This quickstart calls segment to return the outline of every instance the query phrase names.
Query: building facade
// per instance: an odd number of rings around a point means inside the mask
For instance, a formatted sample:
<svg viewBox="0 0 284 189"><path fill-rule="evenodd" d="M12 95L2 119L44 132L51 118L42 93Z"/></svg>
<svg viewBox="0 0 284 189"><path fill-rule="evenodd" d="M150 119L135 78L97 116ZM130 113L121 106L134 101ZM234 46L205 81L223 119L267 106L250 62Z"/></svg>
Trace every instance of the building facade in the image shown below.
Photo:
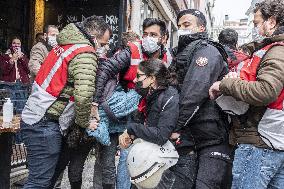
<svg viewBox="0 0 284 189"><path fill-rule="evenodd" d="M119 45L120 37L121 33L125 31L131 30L139 34L142 32L142 23L144 19L149 17L160 18L166 22L170 35L168 46L171 47L177 45L177 38L176 33L177 29L176 20L176 16L178 12L189 7L189 0L20 0L1 0L0 5L0 48L2 52L8 47L12 36L17 35L22 38L24 50L28 51L32 47L36 33L42 32L45 25L51 24L56 25L61 29L66 25L70 23L83 21L87 17L93 15L102 16L111 27L113 31L113 36L110 41L111 47Z"/></svg>
<svg viewBox="0 0 284 189"><path fill-rule="evenodd" d="M188 1L184 0L148 0L129 0L128 3L128 10L130 10L130 14L127 14L128 23L130 23L126 29L131 30L139 34L142 34L142 24L145 18L153 17L154 18L158 18L166 22L169 33L169 36L168 47L173 47L177 45L177 25L176 23L177 13L182 10L189 8L188 3Z"/></svg>
<svg viewBox="0 0 284 189"><path fill-rule="evenodd" d="M208 33L211 38L213 37L213 31L214 21L215 19L213 13L213 9L215 5L215 1L217 0L188 0L189 6L189 8L197 9L201 11L205 16L207 21L207 29Z"/></svg>
<svg viewBox="0 0 284 189"><path fill-rule="evenodd" d="M251 4L249 8L246 13L246 14L248 17L248 27L251 32L250 33L249 37L252 41L253 40L255 33L253 33L254 24L253 23L254 13L253 11L256 4L261 2L264 0L251 0Z"/></svg>
<svg viewBox="0 0 284 189"><path fill-rule="evenodd" d="M225 15L225 18L222 24L220 25L215 25L213 28L213 39L217 41L218 41L218 37L220 33L222 30L227 28L234 29L238 34L238 45L240 46L251 41L251 36L250 38L251 33L251 29L249 28L248 23L249 22L247 18L238 20L229 20L229 19L228 15Z"/></svg>

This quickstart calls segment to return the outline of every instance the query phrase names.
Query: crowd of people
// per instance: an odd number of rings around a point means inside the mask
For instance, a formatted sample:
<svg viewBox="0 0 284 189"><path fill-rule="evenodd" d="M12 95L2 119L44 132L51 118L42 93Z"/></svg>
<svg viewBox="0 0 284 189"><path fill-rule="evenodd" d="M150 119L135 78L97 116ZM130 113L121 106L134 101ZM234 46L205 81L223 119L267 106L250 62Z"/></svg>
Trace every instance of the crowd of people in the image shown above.
<svg viewBox="0 0 284 189"><path fill-rule="evenodd" d="M283 188L284 182L284 45L284 2L280 0L269 0L256 4L254 11L254 40L250 43L238 47L238 33L232 29L224 29L219 35L218 42L209 39L206 28L207 22L203 13L195 9L189 9L179 12L177 16L178 36L178 46L172 49L165 48L169 35L165 21L155 18L144 19L142 37L130 31L122 33L122 46L112 55L108 54L108 41L112 34L111 28L102 18L95 16L88 17L83 22L70 23L59 32L56 26L49 24L37 38L37 42L32 49L29 58L21 51L21 40L15 37L5 55L1 56L1 81L13 82L33 83L31 93L23 110L20 131L22 139L27 149L27 159L29 175L23 189L48 189L59 188L64 170L68 167L68 176L71 189L81 189L83 181L82 176L85 162L91 150L95 149L96 161L94 165L93 188L98 189L192 189L248 189ZM9 166L4 167L2 160L7 162L11 153L0 159L0 188L9 189ZM8 140L1 135L0 150ZM118 153L119 159L117 167L115 157Z"/></svg>

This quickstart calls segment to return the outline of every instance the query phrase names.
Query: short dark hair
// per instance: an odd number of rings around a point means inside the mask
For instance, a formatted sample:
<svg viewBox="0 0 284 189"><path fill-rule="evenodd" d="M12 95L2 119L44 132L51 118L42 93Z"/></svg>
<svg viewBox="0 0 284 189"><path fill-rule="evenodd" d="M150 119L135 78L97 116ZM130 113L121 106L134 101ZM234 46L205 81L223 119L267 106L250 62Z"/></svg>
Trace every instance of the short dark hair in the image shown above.
<svg viewBox="0 0 284 189"><path fill-rule="evenodd" d="M222 43L220 44L225 45L232 49L236 50L236 48L238 40L238 34L235 30L228 28L223 30L222 30L219 35L218 37L219 43Z"/></svg>
<svg viewBox="0 0 284 189"><path fill-rule="evenodd" d="M111 36L112 32L110 27L105 21L103 18L95 15L92 16L87 18L82 22L82 26L85 31L89 33L94 32L95 32L95 37L100 38L104 35L107 30L111 33L110 34Z"/></svg>
<svg viewBox="0 0 284 189"><path fill-rule="evenodd" d="M49 28L54 28L58 29L59 28L55 25L47 25L43 27L45 28L44 29L43 33L48 33Z"/></svg>
<svg viewBox="0 0 284 189"><path fill-rule="evenodd" d="M37 33L35 37L38 38L39 38L39 37L44 35L44 33L40 32L41 33Z"/></svg>
<svg viewBox="0 0 284 189"><path fill-rule="evenodd" d="M260 3L257 3L255 7L254 12L255 14L258 10L261 12L263 20L267 20L271 17L275 17L277 26L284 26L284 1L282 0L267 0Z"/></svg>
<svg viewBox="0 0 284 189"><path fill-rule="evenodd" d="M43 42L44 40L44 33L37 33L35 37L36 43L39 42Z"/></svg>
<svg viewBox="0 0 284 189"><path fill-rule="evenodd" d="M177 25L178 23L180 18L185 15L189 14L195 16L197 19L197 26L202 26L206 27L207 23L206 19L203 13L200 11L196 9L185 9L187 10L180 11L177 16Z"/></svg>
<svg viewBox="0 0 284 189"><path fill-rule="evenodd" d="M146 76L155 76L158 86L165 87L169 86L171 83L172 79L169 71L163 62L159 59L148 59L148 60L140 62L138 68L139 66L139 70L140 70L146 74Z"/></svg>
<svg viewBox="0 0 284 189"><path fill-rule="evenodd" d="M143 22L143 31L147 28L154 25L158 25L160 28L160 32L162 36L166 35L167 30L166 23L163 21L159 19L155 18L146 18Z"/></svg>

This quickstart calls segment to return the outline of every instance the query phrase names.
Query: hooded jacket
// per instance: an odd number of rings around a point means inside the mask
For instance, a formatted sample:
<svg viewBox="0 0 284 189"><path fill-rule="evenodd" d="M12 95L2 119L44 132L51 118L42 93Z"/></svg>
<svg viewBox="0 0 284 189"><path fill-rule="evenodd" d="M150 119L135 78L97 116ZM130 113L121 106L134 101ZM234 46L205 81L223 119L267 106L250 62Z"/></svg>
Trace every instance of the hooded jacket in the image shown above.
<svg viewBox="0 0 284 189"><path fill-rule="evenodd" d="M60 95L46 111L45 115L49 118L54 120L58 120L67 106L66 99L67 98L73 95L74 99L75 123L81 127L85 128L89 126L89 119L91 111L91 107L92 97L95 91L95 81L97 66L97 57L94 53L88 52L82 52L69 61L67 71L67 82L65 87L60 91ZM91 42L84 36L74 24L69 24L61 31L57 38L58 43L58 47L68 45L87 45L92 46ZM32 118L35 113L33 109L29 105L29 103L27 103L23 112L22 115L23 120L32 120ZM42 66L40 70L43 69L47 69Z"/></svg>
<svg viewBox="0 0 284 189"><path fill-rule="evenodd" d="M62 93L68 93L74 96L75 104L75 123L80 126L84 128L89 127L89 118L91 111L91 107L92 97L95 91L95 82L97 67L97 58L94 54L90 53L83 53L78 55L69 63L68 72L68 82L73 84L73 86L67 86L63 89ZM78 29L74 24L69 24L61 31L57 38L59 45L76 44L87 44L91 46L93 45L90 42ZM58 100L49 108L48 113L54 115L58 117L63 110L64 109L63 102Z"/></svg>

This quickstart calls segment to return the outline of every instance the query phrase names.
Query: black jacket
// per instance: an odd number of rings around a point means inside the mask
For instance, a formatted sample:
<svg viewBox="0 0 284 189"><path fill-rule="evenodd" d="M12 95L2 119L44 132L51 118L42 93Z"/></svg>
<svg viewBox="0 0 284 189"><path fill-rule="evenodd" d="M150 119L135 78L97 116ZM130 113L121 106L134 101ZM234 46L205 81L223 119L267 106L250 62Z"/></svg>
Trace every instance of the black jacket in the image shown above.
<svg viewBox="0 0 284 189"><path fill-rule="evenodd" d="M226 121L225 117L215 102L209 99L209 94L208 92L211 85L215 82L222 79L223 76L227 73L226 54L221 45L211 41L207 37L204 33L197 33L199 34L183 36L179 41L176 62L177 71L179 80L180 88L179 113L176 131L181 131L184 141L181 145L190 146L194 146L198 149L206 146L223 143L223 142L227 141L228 137ZM198 46L191 54L189 57L189 51ZM183 69L181 72L177 69Z"/></svg>
<svg viewBox="0 0 284 189"><path fill-rule="evenodd" d="M98 103L102 103L104 101L103 99L103 95L104 89L108 81L116 78L119 73L120 79L120 83L125 90L128 81L125 81L122 79L124 75L128 70L131 64L131 51L129 47L126 47L117 53L112 57L108 59L105 60L98 65L98 69L96 79L96 92L93 101ZM162 48L161 47L160 54L160 58L161 60L166 52L167 51ZM146 58L147 57L149 55L145 54Z"/></svg>
<svg viewBox="0 0 284 189"><path fill-rule="evenodd" d="M128 134L133 135L138 138L140 138L153 143L160 145L162 145L166 143L175 127L177 122L179 109L178 105L179 97L178 91L173 87L170 86L166 89L161 91L157 91L158 93L150 95L150 97L147 97L146 114L146 120L143 116L138 116L138 112L135 113L130 120L127 125L127 130ZM146 121L144 126L145 119Z"/></svg>
<svg viewBox="0 0 284 189"><path fill-rule="evenodd" d="M96 79L96 92L94 98L94 102L100 103L103 101L103 97L104 89L107 83L110 79L115 79L118 74L122 74L123 76L123 72L126 72L130 65L131 61L131 52L129 47L126 47L126 48L120 51L112 57L102 62L98 65L98 69Z"/></svg>

